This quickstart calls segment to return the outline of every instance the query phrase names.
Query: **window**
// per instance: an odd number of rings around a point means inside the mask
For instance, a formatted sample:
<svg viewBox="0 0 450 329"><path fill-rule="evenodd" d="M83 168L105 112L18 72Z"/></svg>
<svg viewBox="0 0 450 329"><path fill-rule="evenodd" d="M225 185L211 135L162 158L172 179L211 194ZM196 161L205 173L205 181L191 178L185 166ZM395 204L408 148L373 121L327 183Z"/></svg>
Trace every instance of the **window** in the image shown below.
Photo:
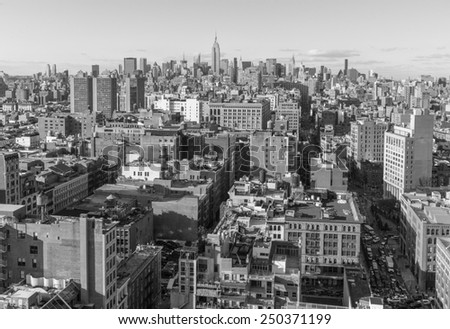
<svg viewBox="0 0 450 329"><path fill-rule="evenodd" d="M38 254L38 246L30 246L30 254Z"/></svg>
<svg viewBox="0 0 450 329"><path fill-rule="evenodd" d="M26 266L25 258L19 258L17 259L18 265L19 266Z"/></svg>
<svg viewBox="0 0 450 329"><path fill-rule="evenodd" d="M33 268L37 268L37 261L38 260L34 259L32 261L32 266Z"/></svg>

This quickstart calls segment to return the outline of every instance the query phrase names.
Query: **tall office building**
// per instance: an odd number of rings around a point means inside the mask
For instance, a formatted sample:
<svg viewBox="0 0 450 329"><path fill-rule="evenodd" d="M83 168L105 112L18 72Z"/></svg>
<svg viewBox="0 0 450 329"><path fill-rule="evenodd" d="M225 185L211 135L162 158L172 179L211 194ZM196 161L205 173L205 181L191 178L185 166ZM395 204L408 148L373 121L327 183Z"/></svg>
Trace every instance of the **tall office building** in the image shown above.
<svg viewBox="0 0 450 329"><path fill-rule="evenodd" d="M220 64L220 69L225 73L229 72L228 71L229 64L229 60L227 59L221 59Z"/></svg>
<svg viewBox="0 0 450 329"><path fill-rule="evenodd" d="M393 197L398 200L402 194L412 191L418 186L428 186L431 184L433 160L432 158L433 146L433 133L434 117L424 110L425 114L421 114L422 110L417 109L414 114L409 115L405 115L402 121L402 126L394 126L385 132L384 165L384 191L385 197Z"/></svg>
<svg viewBox="0 0 450 329"><path fill-rule="evenodd" d="M345 59L344 66L344 75L346 76L348 73L348 59Z"/></svg>
<svg viewBox="0 0 450 329"><path fill-rule="evenodd" d="M233 60L233 72L234 72L232 81L234 82L232 83L237 83L238 79L238 62L236 56Z"/></svg>
<svg viewBox="0 0 450 329"><path fill-rule="evenodd" d="M133 75L137 68L137 59L135 58L124 58L124 76L127 77Z"/></svg>
<svg viewBox="0 0 450 329"><path fill-rule="evenodd" d="M212 63L211 64L211 68L215 76L220 74L220 49L219 45L217 41L217 34L212 48L212 54L211 59Z"/></svg>
<svg viewBox="0 0 450 329"><path fill-rule="evenodd" d="M140 58L139 65L139 69L143 72L141 73L146 74L148 72L147 65L147 58Z"/></svg>
<svg viewBox="0 0 450 329"><path fill-rule="evenodd" d="M266 64L267 74L276 76L276 70L277 62L276 58L268 58L270 59L266 59Z"/></svg>
<svg viewBox="0 0 450 329"><path fill-rule="evenodd" d="M93 94L92 77L86 76L80 72L77 75L70 78L70 93L71 113L79 112L84 113L91 113L93 106Z"/></svg>
<svg viewBox="0 0 450 329"><path fill-rule="evenodd" d="M47 64L47 68L46 73L47 77L50 77L51 75L51 68L50 64Z"/></svg>
<svg viewBox="0 0 450 329"><path fill-rule="evenodd" d="M56 64L53 64L52 69L52 75L55 76L56 76L57 72Z"/></svg>
<svg viewBox="0 0 450 329"><path fill-rule="evenodd" d="M145 78L137 77L130 78L129 77L125 79L124 89L122 91L122 98L123 104L121 104L121 111L132 112L138 109L145 108Z"/></svg>
<svg viewBox="0 0 450 329"><path fill-rule="evenodd" d="M5 204L17 204L19 201L19 158L18 153L10 152L0 152L0 203Z"/></svg>
<svg viewBox="0 0 450 329"><path fill-rule="evenodd" d="M106 76L101 76L93 79L93 112L102 112L107 119L111 119L115 111L117 111L117 79Z"/></svg>
<svg viewBox="0 0 450 329"><path fill-rule="evenodd" d="M100 70L99 65L92 65L92 77L96 77L95 78L99 76L100 72Z"/></svg>

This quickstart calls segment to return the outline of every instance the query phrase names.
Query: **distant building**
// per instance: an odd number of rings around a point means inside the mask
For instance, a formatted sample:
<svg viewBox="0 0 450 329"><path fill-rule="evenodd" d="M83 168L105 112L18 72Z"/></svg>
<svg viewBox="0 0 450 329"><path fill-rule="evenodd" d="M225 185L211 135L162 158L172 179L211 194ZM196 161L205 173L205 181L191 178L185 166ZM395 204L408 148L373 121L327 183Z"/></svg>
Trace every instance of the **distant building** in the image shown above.
<svg viewBox="0 0 450 329"><path fill-rule="evenodd" d="M211 68L213 72L214 75L219 75L220 73L220 49L219 45L217 41L217 37L216 35L215 40L212 48L211 57Z"/></svg>
<svg viewBox="0 0 450 329"><path fill-rule="evenodd" d="M97 77L99 76L100 72L100 70L99 65L92 65L91 72L92 73L92 77L96 78Z"/></svg>
<svg viewBox="0 0 450 329"><path fill-rule="evenodd" d="M92 78L89 76L86 77L78 75L70 78L70 93L71 113L91 113L93 106L93 87Z"/></svg>
<svg viewBox="0 0 450 329"><path fill-rule="evenodd" d="M93 111L102 113L107 119L112 119L113 115L117 110L117 79L115 78L101 76L93 79Z"/></svg>
<svg viewBox="0 0 450 329"><path fill-rule="evenodd" d="M133 75L137 68L137 59L135 58L124 58L124 67L123 65L124 71L123 70L124 77L129 77Z"/></svg>

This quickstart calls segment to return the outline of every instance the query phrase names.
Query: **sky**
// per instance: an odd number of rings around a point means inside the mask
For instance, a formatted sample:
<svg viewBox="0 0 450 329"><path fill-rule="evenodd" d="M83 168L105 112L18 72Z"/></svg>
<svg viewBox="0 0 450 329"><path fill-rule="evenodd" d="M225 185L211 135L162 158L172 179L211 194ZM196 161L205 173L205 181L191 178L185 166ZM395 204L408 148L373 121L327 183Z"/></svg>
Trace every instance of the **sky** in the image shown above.
<svg viewBox="0 0 450 329"><path fill-rule="evenodd" d="M19 2L10 0L0 0L0 70L8 74L29 74L44 72L47 64L56 64L58 71L68 70L71 75L80 70L89 71L92 64L100 64L100 71L107 69L117 69L124 57L147 58L149 63L186 58L191 65L194 56L202 55L202 61L209 61L215 32L220 45L221 57L231 59L235 57L256 62L270 58L277 58L279 62L286 62L294 55L297 63L302 63L308 67L326 66L336 73L343 68L345 58L349 59L349 68L353 67L365 74L371 69L383 76L402 79L426 74L449 77L450 73L450 39L448 35L448 14L450 10L450 2L443 0L395 0L219 0L70 0L23 0Z"/></svg>

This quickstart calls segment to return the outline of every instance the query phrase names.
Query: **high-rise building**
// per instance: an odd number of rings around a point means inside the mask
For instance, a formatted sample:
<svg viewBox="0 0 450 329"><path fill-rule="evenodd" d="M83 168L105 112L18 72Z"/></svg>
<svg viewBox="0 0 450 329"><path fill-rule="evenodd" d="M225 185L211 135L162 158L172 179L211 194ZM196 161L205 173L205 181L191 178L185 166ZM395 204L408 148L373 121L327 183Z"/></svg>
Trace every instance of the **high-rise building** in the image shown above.
<svg viewBox="0 0 450 329"><path fill-rule="evenodd" d="M237 83L238 79L238 62L236 56L233 60L233 69L234 74L232 79L233 83Z"/></svg>
<svg viewBox="0 0 450 329"><path fill-rule="evenodd" d="M229 61L228 59L221 59L220 64L220 69L225 73L229 72L228 71Z"/></svg>
<svg viewBox="0 0 450 329"><path fill-rule="evenodd" d="M5 204L17 204L19 200L19 157L18 153L10 152L0 152L0 203Z"/></svg>
<svg viewBox="0 0 450 329"><path fill-rule="evenodd" d="M450 309L450 288L449 290L450 282L450 240L449 236L444 238L438 238L436 246L436 284L435 282L436 290L436 297L438 306L442 309Z"/></svg>
<svg viewBox="0 0 450 329"><path fill-rule="evenodd" d="M219 45L217 41L217 34L212 48L211 61L211 68L214 75L219 75L220 73L220 49Z"/></svg>
<svg viewBox="0 0 450 329"><path fill-rule="evenodd" d="M135 58L124 58L124 76L127 77L133 75L137 68L137 59Z"/></svg>
<svg viewBox="0 0 450 329"><path fill-rule="evenodd" d="M56 64L53 64L52 69L52 75L55 76L56 76L57 72Z"/></svg>
<svg viewBox="0 0 450 329"><path fill-rule="evenodd" d="M80 72L75 76L71 77L70 82L70 93L71 113L79 112L86 113L91 113L93 106L93 94L92 77L86 76Z"/></svg>
<svg viewBox="0 0 450 329"><path fill-rule="evenodd" d="M394 126L385 132L384 149L384 191L385 197L393 197L398 200L403 193L412 191L418 186L430 186L431 182L433 161L432 157L433 147L433 133L434 117L426 111L421 115L421 110L417 109L414 114L408 115L404 115L402 122L402 126Z"/></svg>
<svg viewBox="0 0 450 329"><path fill-rule="evenodd" d="M93 78L93 112L102 112L107 119L112 119L113 113L117 111L117 79L105 76L102 76Z"/></svg>
<svg viewBox="0 0 450 329"><path fill-rule="evenodd" d="M139 65L139 69L143 72L141 73L146 74L148 72L147 63L147 58L140 58Z"/></svg>
<svg viewBox="0 0 450 329"><path fill-rule="evenodd" d="M133 111L138 109L145 108L145 78L137 77L126 77L123 87L121 91L121 103L120 107L121 111L129 112L133 112Z"/></svg>
<svg viewBox="0 0 450 329"><path fill-rule="evenodd" d="M357 80L359 76L359 72L356 69L352 68L347 71L348 72L348 76L351 82L355 83Z"/></svg>
<svg viewBox="0 0 450 329"><path fill-rule="evenodd" d="M383 162L384 150L384 133L387 128L387 124L383 121L365 120L358 120L351 123L351 133L350 154L359 166L364 161L374 162L379 163Z"/></svg>
<svg viewBox="0 0 450 329"><path fill-rule="evenodd" d="M348 72L348 59L345 59L344 66L344 75L347 76Z"/></svg>
<svg viewBox="0 0 450 329"><path fill-rule="evenodd" d="M92 77L96 78L97 77L99 76L100 72L100 70L99 65L92 65L92 70L91 68L92 73Z"/></svg>
<svg viewBox="0 0 450 329"><path fill-rule="evenodd" d="M270 59L266 59L266 66L267 74L276 76L276 68L277 62L276 58L268 58Z"/></svg>
<svg viewBox="0 0 450 329"><path fill-rule="evenodd" d="M51 75L51 68L50 64L47 64L47 68L46 73L47 77L50 77Z"/></svg>

